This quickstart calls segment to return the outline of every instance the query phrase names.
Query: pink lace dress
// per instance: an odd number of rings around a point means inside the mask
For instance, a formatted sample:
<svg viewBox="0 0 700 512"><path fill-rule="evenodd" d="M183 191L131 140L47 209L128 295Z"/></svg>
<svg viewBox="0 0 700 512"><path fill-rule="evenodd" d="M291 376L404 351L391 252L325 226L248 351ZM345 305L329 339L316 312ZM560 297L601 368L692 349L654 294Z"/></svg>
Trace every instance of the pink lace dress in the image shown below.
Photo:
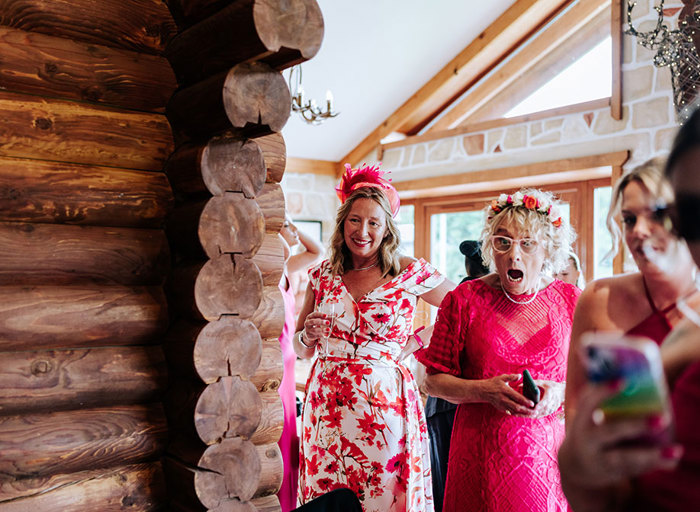
<svg viewBox="0 0 700 512"><path fill-rule="evenodd" d="M501 291L490 287L478 279L461 284L446 296L440 307L430 346L419 355L419 360L426 365L429 373L445 373L468 379L486 379L503 374L520 373L527 368L534 378L565 382L567 356L575 303L580 292L576 287L556 280L539 293L532 303L524 304L511 303ZM556 454L564 436L564 423L557 413L537 420L510 416L485 403L471 403L458 406L451 442L443 511L498 512L544 512L567 511L567 505L561 489ZM517 300L526 301L529 296L519 296Z"/></svg>
<svg viewBox="0 0 700 512"><path fill-rule="evenodd" d="M355 302L346 289L341 276L332 276L328 260L309 271L315 306L329 302L341 303L341 312L334 322L327 349L321 342L320 353L313 365L307 382L302 426L299 489L302 504L335 488L349 488L358 496L365 512L412 511L433 511L428 436L421 400L413 375L397 358L412 330L412 323L417 297L439 285L445 279L424 260L416 260L395 277Z"/></svg>

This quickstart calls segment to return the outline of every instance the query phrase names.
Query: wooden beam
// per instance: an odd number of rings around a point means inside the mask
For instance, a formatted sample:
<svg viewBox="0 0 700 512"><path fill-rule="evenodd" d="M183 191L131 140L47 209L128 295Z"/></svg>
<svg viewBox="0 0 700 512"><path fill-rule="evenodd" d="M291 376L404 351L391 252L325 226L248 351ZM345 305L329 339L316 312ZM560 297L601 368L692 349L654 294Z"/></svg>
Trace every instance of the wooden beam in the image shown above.
<svg viewBox="0 0 700 512"><path fill-rule="evenodd" d="M612 118L616 120L621 120L623 115L622 102L622 74L621 70L623 57L622 54L622 45L623 25L622 21L623 17L623 2L620 0L612 0L611 4L611 27L612 49L612 80L611 113Z"/></svg>
<svg viewBox="0 0 700 512"><path fill-rule="evenodd" d="M563 41L551 52L524 75L500 92L498 96L484 105L463 121L461 125L503 118L505 114L555 78L583 56L590 52L593 47L610 37L610 10L604 9L593 19L570 37Z"/></svg>
<svg viewBox="0 0 700 512"><path fill-rule="evenodd" d="M286 163L285 173L313 174L320 175L325 175L335 177L337 174L337 170L340 165L338 162L300 158L294 158L288 157Z"/></svg>
<svg viewBox="0 0 700 512"><path fill-rule="evenodd" d="M468 96L455 105L442 117L430 127L428 131L438 131L454 128L493 98L500 92L518 79L555 49L564 40L570 37L582 27L588 23L599 13L609 5L609 0L581 0L568 10L538 37L532 41L495 71L488 80L469 92Z"/></svg>
<svg viewBox="0 0 700 512"><path fill-rule="evenodd" d="M546 179L550 182L556 182L585 179L600 178L604 173L598 169L605 167L622 166L629 156L629 151L625 150L611 153L575 158L529 164L502 168L477 171L412 180L392 182L401 197L422 197L453 194L468 190L473 191L478 187L484 189L502 188L503 182L513 182L533 178L538 182ZM513 186L523 186L519 182ZM604 172L609 176L610 170Z"/></svg>
<svg viewBox="0 0 700 512"><path fill-rule="evenodd" d="M374 149L384 137L395 131L412 132L417 125L421 127L449 104L472 84L480 78L563 7L573 0L519 0L503 14L411 97L367 136L362 142L345 156L341 161L355 164Z"/></svg>

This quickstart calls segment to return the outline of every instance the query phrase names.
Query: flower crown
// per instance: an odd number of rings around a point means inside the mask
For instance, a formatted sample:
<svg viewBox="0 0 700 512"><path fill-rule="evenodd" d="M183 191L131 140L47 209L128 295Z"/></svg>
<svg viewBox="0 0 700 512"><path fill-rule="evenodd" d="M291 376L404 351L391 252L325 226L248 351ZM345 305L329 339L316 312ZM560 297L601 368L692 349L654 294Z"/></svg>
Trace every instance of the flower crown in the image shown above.
<svg viewBox="0 0 700 512"><path fill-rule="evenodd" d="M339 199L343 204L354 191L360 188L367 187L380 188L385 192L390 204L392 215L394 218L398 214L400 203L398 193L389 180L383 177L386 172L379 170L379 165L373 166L364 165L357 169L353 169L349 163L345 163L345 169L346 169L336 190Z"/></svg>
<svg viewBox="0 0 700 512"><path fill-rule="evenodd" d="M562 224L562 217L557 207L547 200L538 198L534 195L523 194L519 191L511 195L502 194L496 199L492 200L488 217L489 221L506 208L511 207L523 207L529 210L532 210L545 215L555 228L559 228Z"/></svg>

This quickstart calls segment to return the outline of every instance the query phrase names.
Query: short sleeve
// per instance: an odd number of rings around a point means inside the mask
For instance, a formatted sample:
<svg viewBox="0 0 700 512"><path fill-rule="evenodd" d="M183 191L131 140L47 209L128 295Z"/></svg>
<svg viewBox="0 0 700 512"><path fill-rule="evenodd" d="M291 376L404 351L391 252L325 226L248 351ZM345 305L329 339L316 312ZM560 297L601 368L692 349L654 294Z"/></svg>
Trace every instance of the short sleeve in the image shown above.
<svg viewBox="0 0 700 512"><path fill-rule="evenodd" d="M430 291L442 283L446 278L429 263L423 259L417 259L410 264L398 277L398 281L396 286L414 295L419 296Z"/></svg>
<svg viewBox="0 0 700 512"><path fill-rule="evenodd" d="M463 299L459 293L459 288L447 293L441 303L429 346L414 353L416 357L427 369L427 374L445 373L460 377L462 376L461 361L460 357L464 346L463 337L464 323L462 318L464 313Z"/></svg>
<svg viewBox="0 0 700 512"><path fill-rule="evenodd" d="M308 270L307 275L308 273L309 282L314 290L318 290L320 281L325 268L329 265L329 260L325 260Z"/></svg>
<svg viewBox="0 0 700 512"><path fill-rule="evenodd" d="M325 260L308 270L309 284L314 294L314 298L316 298L320 289L320 285L322 278L323 274L328 271L330 263L329 260Z"/></svg>

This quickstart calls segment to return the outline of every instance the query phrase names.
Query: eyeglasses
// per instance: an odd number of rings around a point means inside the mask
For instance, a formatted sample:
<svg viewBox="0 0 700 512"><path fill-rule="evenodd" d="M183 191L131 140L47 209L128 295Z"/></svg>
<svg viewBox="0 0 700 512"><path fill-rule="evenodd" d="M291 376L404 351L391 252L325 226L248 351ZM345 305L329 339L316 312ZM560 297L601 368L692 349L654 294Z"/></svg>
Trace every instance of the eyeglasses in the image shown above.
<svg viewBox="0 0 700 512"><path fill-rule="evenodd" d="M667 204L662 203L655 206L652 212L655 221L660 224L670 233L689 242L700 241L700 219L698 213L700 210L700 198L693 196L688 196L679 194L676 199L675 203Z"/></svg>
<svg viewBox="0 0 700 512"><path fill-rule="evenodd" d="M506 253L511 250L515 243L518 243L522 252L529 254L534 253L538 247L538 243L536 240L529 238L519 239L515 239L505 236L492 236L492 242L494 250L500 253Z"/></svg>

